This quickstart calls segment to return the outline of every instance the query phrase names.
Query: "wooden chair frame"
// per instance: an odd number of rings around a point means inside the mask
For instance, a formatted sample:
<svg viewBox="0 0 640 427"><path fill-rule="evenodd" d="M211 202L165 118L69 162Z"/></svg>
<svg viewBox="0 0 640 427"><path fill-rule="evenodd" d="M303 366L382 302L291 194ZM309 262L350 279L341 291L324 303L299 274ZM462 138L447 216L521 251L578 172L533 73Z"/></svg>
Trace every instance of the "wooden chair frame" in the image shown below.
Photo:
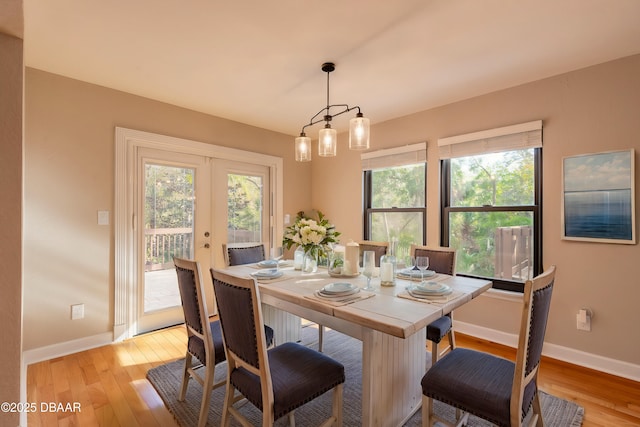
<svg viewBox="0 0 640 427"><path fill-rule="evenodd" d="M418 246L418 245L412 244L410 248L410 254L415 257L416 251L426 251L434 253L444 253L451 257L450 267L445 270L443 269L435 269L436 273L455 275L456 255L456 250L452 248L448 247ZM446 335L448 342L446 346L442 347L441 342L431 341L432 351L432 365L436 363L439 359L455 348L455 336L453 324L453 312L446 314L451 320L451 327Z"/></svg>
<svg viewBox="0 0 640 427"><path fill-rule="evenodd" d="M548 270L533 279L526 281L524 287L523 303L515 365L514 376L512 384L510 404L510 425L514 427L521 427L523 418L522 410L525 388L532 382L537 381L537 375L539 367L539 358L535 366L527 366L530 349L530 339L533 310L533 300L536 293L548 287L553 287L556 267L552 265ZM465 411L461 417L457 417L456 424L452 424L436 416L433 411L433 398L422 395L422 427L432 426L437 421L449 426L458 426L466 424L469 413ZM533 413L527 425L540 427L544 426L538 390L533 397L532 408ZM546 317L544 323L546 327Z"/></svg>
<svg viewBox="0 0 640 427"><path fill-rule="evenodd" d="M174 258L175 268L192 271L198 303L201 332L188 322L185 315L185 325L188 337L196 337L200 339L204 342L205 354L205 360L200 364L193 364L193 358L197 359L197 355L191 353L187 347L183 373L183 377L178 399L180 401L184 401L186 394L189 379L193 377L203 388L203 395L199 415L198 427L204 427L207 422L210 399L212 390L224 385L227 381L221 381L214 384L215 366L215 350L206 301L201 271L198 263L194 261L178 258ZM205 371L203 377L198 373L203 367Z"/></svg>
<svg viewBox="0 0 640 427"><path fill-rule="evenodd" d="M272 426L275 421L273 409L274 395L266 342L263 328L258 327L262 324L262 313L258 286L253 279L238 278L221 271L212 269L211 273L213 278L240 288L249 289L251 293L253 318L255 322L255 329L259 343L258 360L259 369L245 362L239 355L235 353L225 345L228 366L225 398L222 417L222 426L226 427L230 425L230 414L245 427L252 427L252 425L233 405L245 398L240 394L236 395L234 387L229 379L230 373L237 368L243 368L260 378L263 407L262 414L262 426ZM342 426L342 414L343 384L340 384L333 389L332 414L320 427ZM290 426L295 426L294 411L288 414Z"/></svg>

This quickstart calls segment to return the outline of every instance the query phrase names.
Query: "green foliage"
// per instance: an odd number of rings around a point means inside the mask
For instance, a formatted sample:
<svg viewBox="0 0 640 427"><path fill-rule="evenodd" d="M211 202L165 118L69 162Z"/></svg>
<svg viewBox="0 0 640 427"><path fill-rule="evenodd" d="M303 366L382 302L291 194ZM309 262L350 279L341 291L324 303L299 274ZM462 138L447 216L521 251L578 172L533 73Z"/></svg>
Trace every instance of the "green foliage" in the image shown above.
<svg viewBox="0 0 640 427"><path fill-rule="evenodd" d="M294 246L301 246L305 252L315 256L326 257L330 245L339 242L338 238L342 233L335 231L335 226L327 219L321 211L316 211L317 215L317 220L305 216L304 212L300 211L297 215L296 220L293 224L285 229L283 240L283 245L287 250Z"/></svg>
<svg viewBox="0 0 640 427"><path fill-rule="evenodd" d="M531 206L534 202L534 157L533 150L519 150L508 152L454 159L451 162L451 203L452 207L513 206ZM495 238L496 229L502 227L533 226L533 217L531 212L516 212L484 211L486 212L452 212L449 217L450 225L450 246L457 249L457 271L488 277L494 277L495 249L496 245Z"/></svg>
<svg viewBox="0 0 640 427"><path fill-rule="evenodd" d="M146 165L144 222L145 220L145 229L171 228L185 228L192 227L194 215L194 175L192 169L172 167L157 165Z"/></svg>
<svg viewBox="0 0 640 427"><path fill-rule="evenodd" d="M382 209L387 208L425 208L425 163L398 167L393 167L374 170L372 174L372 208ZM412 243L422 244L423 228L422 213L412 212L374 212L371 219L371 240L378 241L390 241L394 238L398 240L397 256L406 256Z"/></svg>
<svg viewBox="0 0 640 427"><path fill-rule="evenodd" d="M259 237L255 240L260 240L262 221L262 190L263 192L262 178L258 176L228 174L228 228L230 233L237 231L252 231L253 235Z"/></svg>

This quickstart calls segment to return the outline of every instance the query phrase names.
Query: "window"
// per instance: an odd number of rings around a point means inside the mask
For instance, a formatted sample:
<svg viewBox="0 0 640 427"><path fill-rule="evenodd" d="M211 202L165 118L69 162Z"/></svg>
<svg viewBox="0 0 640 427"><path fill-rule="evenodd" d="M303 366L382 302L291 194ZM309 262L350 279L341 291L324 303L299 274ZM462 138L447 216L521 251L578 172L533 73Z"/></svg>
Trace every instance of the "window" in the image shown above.
<svg viewBox="0 0 640 427"><path fill-rule="evenodd" d="M364 239L376 241L389 241L393 238L398 240L397 256L401 257L408 254L411 243L421 244L425 241L426 217L426 144L422 143L398 148L363 154L364 186Z"/></svg>
<svg viewBox="0 0 640 427"><path fill-rule="evenodd" d="M542 125L539 121L439 140L442 180L442 244L457 249L456 274L493 279L495 288L521 292L523 283L541 272L541 165Z"/></svg>

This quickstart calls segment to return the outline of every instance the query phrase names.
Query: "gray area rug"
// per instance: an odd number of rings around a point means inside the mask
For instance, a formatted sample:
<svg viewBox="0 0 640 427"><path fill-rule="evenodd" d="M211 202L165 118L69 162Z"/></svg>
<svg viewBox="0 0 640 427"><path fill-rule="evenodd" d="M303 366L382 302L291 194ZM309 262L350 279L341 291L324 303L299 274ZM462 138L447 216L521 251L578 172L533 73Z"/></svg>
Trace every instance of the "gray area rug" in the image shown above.
<svg viewBox="0 0 640 427"><path fill-rule="evenodd" d="M344 426L361 426L361 342L332 330L325 330L324 345L325 353L344 364L346 373L346 381L344 387ZM202 389L196 381L190 380L185 402L179 402L177 398L179 391L184 360L182 359L148 370L147 378L158 392L167 407L182 427L196 426L202 394ZM582 426L583 408L574 403L541 392L542 406L546 427L555 427ZM295 411L296 425L302 427L318 425L320 420L328 416L331 408L331 392L324 395ZM221 412L225 391L222 387L213 391L209 411L208 426L219 426L221 422ZM318 330L312 327L305 327L302 334L302 344L317 348ZM248 402L240 410L256 425L260 425L260 412ZM440 402L435 402L436 413L452 418L454 414L453 408ZM404 425L408 427L416 427L421 425L421 415L419 411ZM226 363L216 366L216 382L226 377ZM492 425L471 415L468 425L482 427ZM277 426L287 426L287 416L275 422ZM430 360L430 355L425 352L426 360ZM240 425L233 420L231 426Z"/></svg>

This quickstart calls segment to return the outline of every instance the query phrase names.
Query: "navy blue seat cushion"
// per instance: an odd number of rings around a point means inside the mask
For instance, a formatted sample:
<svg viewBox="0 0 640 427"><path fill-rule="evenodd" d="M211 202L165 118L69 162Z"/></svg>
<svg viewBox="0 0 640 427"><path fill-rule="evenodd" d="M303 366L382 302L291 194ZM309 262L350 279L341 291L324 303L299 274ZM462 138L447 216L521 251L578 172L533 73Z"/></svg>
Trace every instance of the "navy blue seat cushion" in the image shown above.
<svg viewBox="0 0 640 427"><path fill-rule="evenodd" d="M427 326L427 340L434 342L439 343L442 339L449 332L452 327L452 322L451 317L445 315L434 321Z"/></svg>
<svg viewBox="0 0 640 427"><path fill-rule="evenodd" d="M277 419L330 390L345 381L344 365L319 352L296 343L288 342L268 350L268 355L274 395L274 419ZM240 391L249 401L262 410L262 397L259 377L242 368L238 368L231 373L230 380L234 387Z"/></svg>
<svg viewBox="0 0 640 427"><path fill-rule="evenodd" d="M462 348L456 348L427 371L421 382L424 395L471 413L500 426L510 426L510 404L515 364L508 360L485 353ZM526 415L536 393L536 382L532 381L525 389L522 413Z"/></svg>
<svg viewBox="0 0 640 427"><path fill-rule="evenodd" d="M226 358L223 342L221 326L219 321L209 322L213 340L215 355L215 364L217 364L227 359ZM196 336L190 336L188 340L188 351L198 359L202 364L206 364L204 341Z"/></svg>

